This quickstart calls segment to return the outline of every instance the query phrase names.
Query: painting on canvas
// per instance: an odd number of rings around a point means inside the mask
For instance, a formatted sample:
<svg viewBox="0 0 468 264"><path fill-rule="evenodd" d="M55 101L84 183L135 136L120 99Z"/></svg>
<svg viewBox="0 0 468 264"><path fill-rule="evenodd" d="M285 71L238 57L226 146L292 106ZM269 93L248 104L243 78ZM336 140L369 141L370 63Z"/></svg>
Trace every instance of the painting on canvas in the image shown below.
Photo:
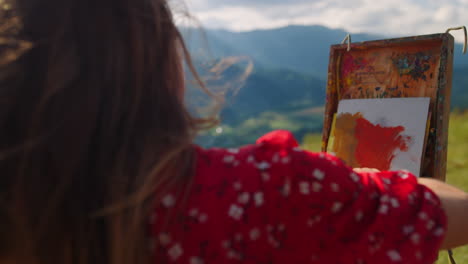
<svg viewBox="0 0 468 264"><path fill-rule="evenodd" d="M350 166L356 168L375 168L383 171L392 170L407 170L419 176L426 132L430 98L392 98L390 99L364 99L340 100L332 131L331 152L342 159Z"/></svg>

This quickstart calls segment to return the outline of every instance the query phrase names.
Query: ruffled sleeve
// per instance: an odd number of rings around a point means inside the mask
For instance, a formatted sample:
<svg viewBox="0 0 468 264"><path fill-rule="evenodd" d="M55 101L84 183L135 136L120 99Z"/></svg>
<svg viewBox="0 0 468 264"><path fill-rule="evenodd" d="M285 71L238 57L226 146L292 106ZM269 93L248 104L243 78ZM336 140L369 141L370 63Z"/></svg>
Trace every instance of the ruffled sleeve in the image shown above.
<svg viewBox="0 0 468 264"><path fill-rule="evenodd" d="M298 143L294 136L290 131L282 130L278 130L269 133L259 138L256 142L258 145L265 144L281 148L291 148L298 147Z"/></svg>

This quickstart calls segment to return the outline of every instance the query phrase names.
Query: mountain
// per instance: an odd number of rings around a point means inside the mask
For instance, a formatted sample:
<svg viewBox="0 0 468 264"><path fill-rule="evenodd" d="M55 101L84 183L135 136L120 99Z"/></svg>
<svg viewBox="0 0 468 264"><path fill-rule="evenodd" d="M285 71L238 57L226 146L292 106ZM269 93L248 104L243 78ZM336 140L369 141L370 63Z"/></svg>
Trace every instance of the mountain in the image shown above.
<svg viewBox="0 0 468 264"><path fill-rule="evenodd" d="M250 117L265 111L283 112L290 112L300 110L304 108L322 105L325 97L325 89L323 81L317 79L312 76L285 69L270 69L270 70L259 68L253 72L246 82L244 87L234 96L228 101L227 105L222 114L223 120L230 120L230 124L237 124Z"/></svg>
<svg viewBox="0 0 468 264"><path fill-rule="evenodd" d="M468 66L459 66L454 68L453 74L452 93L451 102L452 108L464 109L468 109Z"/></svg>
<svg viewBox="0 0 468 264"><path fill-rule="evenodd" d="M325 82L309 74L305 74L287 69L273 68L268 69L258 66L253 67L253 62L245 58L230 57L218 60L211 64L203 66L199 63L197 64L199 73L203 76L208 87L216 93L222 93L226 101L220 114L222 134L212 131L200 138L199 143L206 146L218 146L231 147L250 143L263 134L274 129L287 129L293 131L300 138L309 132L320 132L322 123L322 107L325 96ZM195 102L203 102L203 93L191 86L189 92L189 99L196 98Z"/></svg>

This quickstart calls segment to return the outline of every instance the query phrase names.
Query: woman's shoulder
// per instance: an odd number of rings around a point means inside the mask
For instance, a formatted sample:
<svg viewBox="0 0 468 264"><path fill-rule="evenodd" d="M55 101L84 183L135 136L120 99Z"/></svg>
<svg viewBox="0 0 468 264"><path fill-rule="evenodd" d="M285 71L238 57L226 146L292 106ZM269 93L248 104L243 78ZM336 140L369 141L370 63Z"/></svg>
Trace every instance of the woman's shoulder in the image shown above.
<svg viewBox="0 0 468 264"><path fill-rule="evenodd" d="M256 167L259 169L266 169L277 163L282 164L288 164L291 153L301 151L298 143L291 132L284 130L276 130L261 137L253 144L247 145L237 148L204 148L197 146L197 163L198 167L207 167L221 169L230 169L243 168L247 165L250 167Z"/></svg>
<svg viewBox="0 0 468 264"><path fill-rule="evenodd" d="M349 173L349 169L343 164L341 160L331 155L324 153L315 153L302 149L291 132L283 130L277 130L260 137L254 144L248 145L238 148L210 148L208 149L197 147L197 178L211 180L213 174L232 175L243 178L257 175L262 177L272 176L279 174L298 172L305 172L313 174L310 170L317 169L322 171L342 169L344 173ZM222 180L218 176L217 180Z"/></svg>

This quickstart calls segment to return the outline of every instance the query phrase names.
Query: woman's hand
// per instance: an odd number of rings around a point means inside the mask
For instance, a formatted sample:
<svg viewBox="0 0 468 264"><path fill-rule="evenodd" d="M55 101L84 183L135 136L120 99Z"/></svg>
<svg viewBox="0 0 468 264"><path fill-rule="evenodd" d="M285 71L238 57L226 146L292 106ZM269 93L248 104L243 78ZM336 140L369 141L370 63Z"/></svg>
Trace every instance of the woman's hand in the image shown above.
<svg viewBox="0 0 468 264"><path fill-rule="evenodd" d="M371 173L380 172L380 170L372 168L354 168L353 170L358 173Z"/></svg>

